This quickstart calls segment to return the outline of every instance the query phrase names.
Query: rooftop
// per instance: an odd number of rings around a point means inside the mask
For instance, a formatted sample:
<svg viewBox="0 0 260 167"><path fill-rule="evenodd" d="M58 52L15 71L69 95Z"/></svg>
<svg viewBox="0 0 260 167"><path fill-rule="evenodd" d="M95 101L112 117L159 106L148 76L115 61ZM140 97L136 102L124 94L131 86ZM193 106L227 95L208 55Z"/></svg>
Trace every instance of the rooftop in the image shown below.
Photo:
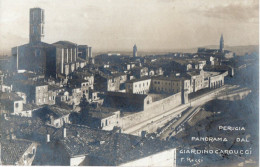
<svg viewBox="0 0 260 167"><path fill-rule="evenodd" d="M106 95L110 96L114 96L126 98L129 98L142 99L146 98L148 95L144 94L134 94L130 93L116 92L107 92Z"/></svg>
<svg viewBox="0 0 260 167"><path fill-rule="evenodd" d="M141 81L150 80L151 80L151 77L147 76L145 77L143 77L139 79L133 79L126 82L127 83L132 83Z"/></svg>
<svg viewBox="0 0 260 167"><path fill-rule="evenodd" d="M27 104L23 104L23 110L25 111L29 110L33 110L41 108L43 106L39 106L33 103L29 103Z"/></svg>
<svg viewBox="0 0 260 167"><path fill-rule="evenodd" d="M213 72L207 71L206 72L205 70L204 75L205 78L219 75L221 73L219 72L215 72L211 71Z"/></svg>
<svg viewBox="0 0 260 167"><path fill-rule="evenodd" d="M24 98L22 98L16 94L12 92L9 93L5 92L0 92L0 99L3 100L18 101L24 100L22 99Z"/></svg>
<svg viewBox="0 0 260 167"><path fill-rule="evenodd" d="M66 108L66 109L59 106L47 106L47 108L45 109L52 111L54 115L53 116L57 118L60 117L67 115L71 113L71 111Z"/></svg>
<svg viewBox="0 0 260 167"><path fill-rule="evenodd" d="M177 81L188 80L188 78L186 77L176 77L172 76L168 77L162 76L155 76L157 77L153 77L153 79L163 80L172 81Z"/></svg>
<svg viewBox="0 0 260 167"><path fill-rule="evenodd" d="M72 48L77 46L78 45L69 41L59 41L52 44L55 45L55 46L65 48L63 47L68 48Z"/></svg>
<svg viewBox="0 0 260 167"><path fill-rule="evenodd" d="M109 107L98 107L100 108L90 109L90 111L92 115L92 117L99 118L106 118L115 114L113 113L121 110L118 109Z"/></svg>
<svg viewBox="0 0 260 167"><path fill-rule="evenodd" d="M1 146L1 160L4 166L5 165L17 165L16 162L18 162L22 156L30 146L33 142L25 140L17 140L19 139L12 140L8 140L2 139L0 140Z"/></svg>

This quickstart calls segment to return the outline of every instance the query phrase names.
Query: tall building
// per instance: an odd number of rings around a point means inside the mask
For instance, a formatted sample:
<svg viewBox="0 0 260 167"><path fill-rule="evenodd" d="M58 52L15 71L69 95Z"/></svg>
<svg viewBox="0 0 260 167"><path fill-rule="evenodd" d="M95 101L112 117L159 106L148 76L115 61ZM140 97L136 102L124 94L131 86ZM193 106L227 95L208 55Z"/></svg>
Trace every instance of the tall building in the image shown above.
<svg viewBox="0 0 260 167"><path fill-rule="evenodd" d="M137 57L137 48L136 43L133 48L133 57Z"/></svg>
<svg viewBox="0 0 260 167"><path fill-rule="evenodd" d="M47 76L57 77L61 77L65 78L69 74L79 68L83 68L86 64L88 59L92 60L92 51L90 46L84 45L78 45L75 43L67 41L59 41L55 43L51 44L46 43L41 41L45 34L44 29L44 21L45 19L44 14L44 10L40 8L30 8L30 31L29 35L30 43L18 46L12 48L12 53L14 65L14 70L25 70L34 72L38 74L43 74ZM81 57L77 57L79 53Z"/></svg>
<svg viewBox="0 0 260 167"><path fill-rule="evenodd" d="M219 51L222 52L224 51L224 43L223 34L221 34L220 42Z"/></svg>
<svg viewBox="0 0 260 167"><path fill-rule="evenodd" d="M41 42L41 40L44 36L44 10L40 8L31 8L30 11L30 43Z"/></svg>

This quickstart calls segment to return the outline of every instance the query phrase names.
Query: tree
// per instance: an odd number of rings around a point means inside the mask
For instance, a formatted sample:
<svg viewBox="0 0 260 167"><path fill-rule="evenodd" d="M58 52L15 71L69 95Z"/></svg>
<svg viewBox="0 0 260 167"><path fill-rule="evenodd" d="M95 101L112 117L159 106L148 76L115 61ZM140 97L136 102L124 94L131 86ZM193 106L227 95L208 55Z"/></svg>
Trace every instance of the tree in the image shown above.
<svg viewBox="0 0 260 167"><path fill-rule="evenodd" d="M81 98L79 106L80 106L80 120L83 121L87 120L88 119L90 115L89 114L89 102L87 101L86 96L84 93L82 98Z"/></svg>

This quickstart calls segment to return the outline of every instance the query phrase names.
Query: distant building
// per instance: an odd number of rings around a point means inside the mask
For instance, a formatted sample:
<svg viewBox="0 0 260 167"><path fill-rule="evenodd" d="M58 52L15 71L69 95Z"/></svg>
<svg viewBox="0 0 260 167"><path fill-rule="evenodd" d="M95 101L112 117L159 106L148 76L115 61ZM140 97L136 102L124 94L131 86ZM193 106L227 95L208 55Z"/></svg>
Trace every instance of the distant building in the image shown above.
<svg viewBox="0 0 260 167"><path fill-rule="evenodd" d="M137 57L137 48L136 43L133 47L133 57Z"/></svg>
<svg viewBox="0 0 260 167"><path fill-rule="evenodd" d="M172 67L174 71L181 72L185 72L192 69L192 62L188 61L185 59L174 59L172 62Z"/></svg>
<svg viewBox="0 0 260 167"><path fill-rule="evenodd" d="M131 69L131 74L137 78L141 78L145 76L148 76L149 75L148 71L149 72L147 67L135 67Z"/></svg>
<svg viewBox="0 0 260 167"><path fill-rule="evenodd" d="M223 34L221 34L220 42L219 51L222 52L224 51L224 41Z"/></svg>

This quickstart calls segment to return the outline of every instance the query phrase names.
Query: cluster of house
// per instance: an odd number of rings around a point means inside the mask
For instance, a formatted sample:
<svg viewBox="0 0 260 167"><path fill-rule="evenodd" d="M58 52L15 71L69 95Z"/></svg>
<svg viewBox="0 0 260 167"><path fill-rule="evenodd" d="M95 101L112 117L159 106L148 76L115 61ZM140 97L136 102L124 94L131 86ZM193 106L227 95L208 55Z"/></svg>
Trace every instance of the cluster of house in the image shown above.
<svg viewBox="0 0 260 167"><path fill-rule="evenodd" d="M117 130L107 131L90 128L86 126L67 124L61 128L55 128L50 126L46 126L42 120L38 118L35 119L24 117L25 118L12 117L8 118L1 118L0 124L2 128L0 130L2 138L0 144L1 151L0 158L0 165L38 165L48 165L52 166L57 165L61 166L65 165L76 166L156 166L176 166L176 147L172 142L164 141L157 139L148 138L144 136L140 137L121 133Z"/></svg>
<svg viewBox="0 0 260 167"><path fill-rule="evenodd" d="M221 67L221 62L218 56L223 55L222 51L215 56L212 52L208 56L199 49L198 54L177 54L137 57L137 48L135 44L133 57L116 54L103 54L92 57L92 48L86 45L79 45L66 41L61 41L51 44L40 42L43 35L44 10L34 7L30 12L30 43L12 49L12 54L14 71L0 72L0 103L1 127L1 151L0 164L17 165L119 165L127 166L144 165L176 165L176 149L168 143L135 136L122 134L120 129L142 122L144 118L152 117L182 104L188 103L188 95L204 89L218 88L224 85L224 77L230 74L230 70L216 70L216 64ZM82 109L81 105L83 100L87 102L89 115L91 122L81 125L77 122L72 124L71 118L73 113L79 113ZM36 153L37 143L41 143L41 149ZM65 154L56 154L61 152Z"/></svg>

